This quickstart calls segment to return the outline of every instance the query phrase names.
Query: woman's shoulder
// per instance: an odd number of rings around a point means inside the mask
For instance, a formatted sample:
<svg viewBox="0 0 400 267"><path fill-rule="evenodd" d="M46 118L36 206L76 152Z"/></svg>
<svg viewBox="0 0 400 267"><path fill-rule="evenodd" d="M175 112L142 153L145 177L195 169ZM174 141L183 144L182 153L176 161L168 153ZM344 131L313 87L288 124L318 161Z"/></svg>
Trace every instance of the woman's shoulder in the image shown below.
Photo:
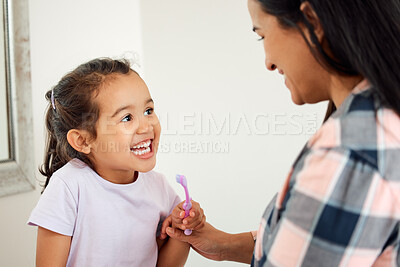
<svg viewBox="0 0 400 267"><path fill-rule="evenodd" d="M366 162L376 170L388 179L391 173L398 173L400 166L400 117L393 109L381 104L374 94L369 90L365 90L354 94L349 98L343 104L334 115L329 118L309 141L307 145L309 149L314 150L325 149L341 151L349 154L354 161L361 161Z"/></svg>
<svg viewBox="0 0 400 267"><path fill-rule="evenodd" d="M388 108L381 104L374 93L370 89L354 93L349 97L345 101L339 109L327 120L310 140L309 146L325 148L342 147L352 149L364 149L368 150L382 148L386 148L389 142L391 148L396 148L400 149L400 118L393 109Z"/></svg>

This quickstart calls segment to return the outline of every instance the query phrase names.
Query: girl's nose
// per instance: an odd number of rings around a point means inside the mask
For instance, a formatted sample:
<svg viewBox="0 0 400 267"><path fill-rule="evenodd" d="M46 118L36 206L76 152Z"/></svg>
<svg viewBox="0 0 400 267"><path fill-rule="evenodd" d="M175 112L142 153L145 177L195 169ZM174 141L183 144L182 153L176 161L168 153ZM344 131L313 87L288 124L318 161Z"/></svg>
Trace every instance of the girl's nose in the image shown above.
<svg viewBox="0 0 400 267"><path fill-rule="evenodd" d="M150 127L150 124L147 118L143 118L139 120L139 126L137 130L138 135L139 134L148 132Z"/></svg>
<svg viewBox="0 0 400 267"><path fill-rule="evenodd" d="M267 59L265 61L266 67L268 70L273 71L276 69L276 65L272 63L272 62Z"/></svg>

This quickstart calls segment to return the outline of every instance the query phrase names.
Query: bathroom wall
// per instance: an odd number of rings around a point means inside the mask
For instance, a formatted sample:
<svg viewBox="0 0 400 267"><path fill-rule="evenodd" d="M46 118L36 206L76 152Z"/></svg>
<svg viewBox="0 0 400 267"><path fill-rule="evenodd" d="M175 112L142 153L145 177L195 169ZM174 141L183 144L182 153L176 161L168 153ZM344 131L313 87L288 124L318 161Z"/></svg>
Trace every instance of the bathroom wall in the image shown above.
<svg viewBox="0 0 400 267"><path fill-rule="evenodd" d="M146 80L155 100L156 108L162 123L163 131L157 169L167 175L172 182L176 173L186 174L193 199L201 203L209 222L218 228L234 233L257 229L260 219L267 204L281 186L293 161L308 139L321 123L326 103L313 106L297 106L292 103L290 93L284 84L283 77L276 72L271 73L265 69L262 42L258 42L248 13L246 0L219 0L187 1L173 0L166 1L154 0L141 1L143 45ZM210 262L192 251L187 266L237 266L232 262ZM174 182L177 191L183 196L182 188Z"/></svg>

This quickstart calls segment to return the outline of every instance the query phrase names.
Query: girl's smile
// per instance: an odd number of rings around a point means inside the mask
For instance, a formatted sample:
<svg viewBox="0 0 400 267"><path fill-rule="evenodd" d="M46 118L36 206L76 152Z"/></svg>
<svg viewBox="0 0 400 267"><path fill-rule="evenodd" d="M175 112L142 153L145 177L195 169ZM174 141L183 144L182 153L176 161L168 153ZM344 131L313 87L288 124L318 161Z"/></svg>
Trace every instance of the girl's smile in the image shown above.
<svg viewBox="0 0 400 267"><path fill-rule="evenodd" d="M144 141L142 141L140 142L132 147L131 146L131 151L134 155L138 157L138 158L145 159L151 158L154 154L152 147L153 145L153 139L148 139Z"/></svg>

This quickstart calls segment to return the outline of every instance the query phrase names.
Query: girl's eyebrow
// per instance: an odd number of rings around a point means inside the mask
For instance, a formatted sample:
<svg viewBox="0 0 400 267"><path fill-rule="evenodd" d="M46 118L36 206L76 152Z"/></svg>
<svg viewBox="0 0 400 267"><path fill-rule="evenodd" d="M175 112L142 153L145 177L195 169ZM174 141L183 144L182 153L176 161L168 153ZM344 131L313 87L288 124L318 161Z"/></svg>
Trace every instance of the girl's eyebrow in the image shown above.
<svg viewBox="0 0 400 267"><path fill-rule="evenodd" d="M129 109L133 109L134 107L134 105L125 105L127 106L123 106L117 109L111 117L112 118L114 117L119 113L124 110ZM153 99L149 98L145 103L145 105L149 103L154 103Z"/></svg>

